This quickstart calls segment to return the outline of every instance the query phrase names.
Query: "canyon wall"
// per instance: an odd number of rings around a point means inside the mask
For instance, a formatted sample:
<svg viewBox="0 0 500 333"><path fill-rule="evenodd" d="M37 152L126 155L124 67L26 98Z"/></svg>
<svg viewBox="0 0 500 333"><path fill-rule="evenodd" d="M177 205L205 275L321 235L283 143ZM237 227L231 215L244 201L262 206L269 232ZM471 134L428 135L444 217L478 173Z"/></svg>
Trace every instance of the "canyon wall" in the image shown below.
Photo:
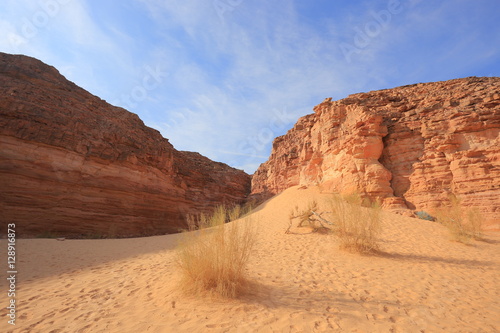
<svg viewBox="0 0 500 333"><path fill-rule="evenodd" d="M480 208L490 225L500 223L500 78L489 77L481 78L473 77L442 82L418 84L391 89L355 94L334 102L330 97L314 108L314 113L300 118L293 128L285 135L275 139L270 159L261 165L254 175L252 181L252 196L266 198L294 185L320 185L327 191L346 193L357 191L372 199L381 200L386 208L407 213L411 210L424 210L432 212L439 207L447 207L451 193L460 198L464 206Z"/></svg>
<svg viewBox="0 0 500 333"><path fill-rule="evenodd" d="M213 161L196 153L177 151L159 132L144 125L137 115L109 104L67 80L54 68L32 58L0 53L0 220L2 231L7 223L15 223L19 236L55 235L95 237L104 236L134 236L170 233L185 227L185 216L189 213L210 211L215 205L244 202L250 190L250 176L243 172Z"/></svg>

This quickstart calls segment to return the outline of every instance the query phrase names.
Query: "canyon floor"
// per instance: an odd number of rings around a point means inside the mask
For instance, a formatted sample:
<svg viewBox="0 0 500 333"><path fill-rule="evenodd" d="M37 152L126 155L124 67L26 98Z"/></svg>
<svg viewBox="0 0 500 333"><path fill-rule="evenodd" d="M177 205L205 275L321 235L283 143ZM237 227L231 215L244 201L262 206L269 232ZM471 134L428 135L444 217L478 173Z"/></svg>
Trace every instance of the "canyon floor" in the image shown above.
<svg viewBox="0 0 500 333"><path fill-rule="evenodd" d="M179 273L175 263L175 247L181 235L171 235L129 239L89 240L17 239L18 270L16 327L8 325L5 306L0 310L2 332L303 332L497 332L500 328L500 233L488 232L483 240L467 245L451 241L445 228L437 223L408 218L383 211L382 233L380 237L381 254L364 256L339 250L336 236L320 234L285 234L290 211L297 205L304 209L312 198L325 205L329 197L314 187L303 189L294 187L273 198L257 208L251 216L258 238L248 269L249 276L255 283L255 291L250 295L232 301L214 300L184 295L175 288ZM6 249L6 239L1 239L0 247ZM5 282L4 269L0 278ZM5 300L6 290L0 299Z"/></svg>

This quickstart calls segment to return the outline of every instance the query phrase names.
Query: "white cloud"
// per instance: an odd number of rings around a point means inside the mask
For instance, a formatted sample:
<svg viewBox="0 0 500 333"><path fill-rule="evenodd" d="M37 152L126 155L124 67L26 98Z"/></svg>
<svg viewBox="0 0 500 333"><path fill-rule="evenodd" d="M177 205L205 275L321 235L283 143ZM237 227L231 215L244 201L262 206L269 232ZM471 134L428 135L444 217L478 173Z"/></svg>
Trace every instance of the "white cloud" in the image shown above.
<svg viewBox="0 0 500 333"><path fill-rule="evenodd" d="M178 67L173 75L177 88L184 97L186 108L165 113L166 121L157 120L150 123L161 130L177 148L197 150L213 158L227 160L229 154L235 157L236 166L258 165L269 151L272 138L283 133L303 114L313 112L311 107L336 90L348 90L338 65L342 66L344 61L337 49L336 41L323 39L298 21L295 9L290 1L277 4L266 3L266 11L249 2L244 2L232 11L225 13L223 22L209 11L214 9L195 2L178 8L168 3L153 1L142 1L148 6L160 29L172 29L172 20L182 27L189 35L185 43L195 40L203 59L184 59L186 63ZM228 60L222 72L214 72L209 69L219 56ZM276 112L283 113L285 109L288 116L285 120L276 117ZM183 117L179 115L187 109L189 113ZM270 125L273 121L280 126Z"/></svg>
<svg viewBox="0 0 500 333"><path fill-rule="evenodd" d="M428 80L437 76L451 76L461 68L472 68L474 62L481 63L498 58L498 33L489 32L493 38L490 44L483 40L485 32L477 16L484 12L481 6L465 14L460 11L473 6L464 1L446 1L438 5L417 0L401 1L403 7L400 13L391 17L348 62L340 47L341 43L353 44L360 29L376 28L374 14L387 9L389 2L360 1L355 6L330 2L324 10L330 14L317 18L301 12L297 6L307 7L312 5L290 1L196 1L128 0L116 5L80 0L48 0L62 3L48 22L37 27L37 33L29 38L22 34L23 25L43 9L38 2L26 0L6 0L1 6L7 10L0 14L0 46L4 51L32 55L56 67L71 80L103 98L136 112L147 124L160 130L178 149L195 150L209 157L251 171L267 156L273 138L286 132L300 116L312 112L312 107L327 97L342 98L351 93ZM144 88L151 70L161 72L161 80ZM469 24L455 25L454 18L470 19ZM443 50L436 57L428 58L429 51ZM15 52L11 43L13 39L19 41ZM440 44L431 44L433 35ZM420 40L425 37L427 45L421 45ZM441 33L443 28L449 35Z"/></svg>

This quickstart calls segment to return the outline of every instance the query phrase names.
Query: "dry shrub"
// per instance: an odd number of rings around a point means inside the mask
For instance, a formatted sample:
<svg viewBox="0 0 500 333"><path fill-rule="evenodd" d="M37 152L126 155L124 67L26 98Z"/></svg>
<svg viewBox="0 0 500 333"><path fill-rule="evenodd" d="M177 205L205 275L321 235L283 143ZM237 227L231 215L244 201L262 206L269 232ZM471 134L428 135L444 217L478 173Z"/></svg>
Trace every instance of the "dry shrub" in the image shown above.
<svg viewBox="0 0 500 333"><path fill-rule="evenodd" d="M308 227L311 229L310 233L328 234L332 232L332 226L333 226L331 222L321 216L327 212L318 212L318 205L316 201L310 201L306 210L299 210L299 206L295 206L294 210L291 211L289 215L289 225L285 233L288 234L297 234L296 232L290 231L293 225L293 221L297 219L300 220L296 227Z"/></svg>
<svg viewBox="0 0 500 333"><path fill-rule="evenodd" d="M453 240L467 244L473 239L479 240L482 236L481 229L484 218L477 208L466 210L461 206L461 200L452 194L449 198L450 203L450 207L440 209L436 211L437 221L447 227L449 230Z"/></svg>
<svg viewBox="0 0 500 333"><path fill-rule="evenodd" d="M289 215L289 220L292 221L293 219L297 219L299 220L298 227L303 227L308 226L312 228L315 228L316 226L315 222L313 218L313 211L317 211L317 202L315 201L310 201L306 210L299 210L299 208L297 204L294 209L294 210L291 211Z"/></svg>
<svg viewBox="0 0 500 333"><path fill-rule="evenodd" d="M225 225L228 218L233 219L241 215L241 208L235 206L231 209L219 205L211 216L201 215L197 217L190 216L187 221L198 230L185 233L183 239L179 245L177 257L177 262L182 272L181 287L186 292L197 295L205 295L217 297L232 298L238 297L248 291L249 285L245 270L255 241L255 234L250 220L248 219Z"/></svg>
<svg viewBox="0 0 500 333"><path fill-rule="evenodd" d="M350 195L344 196L336 195L331 201L332 216L331 220L335 225L335 231L339 238L341 248L351 252L362 253L366 254L377 252L379 249L377 238L381 229L381 206L377 203L368 203L362 199L360 195L355 193ZM363 207L363 205L369 205L370 207Z"/></svg>
<svg viewBox="0 0 500 333"><path fill-rule="evenodd" d="M242 206L241 205L240 213L240 217L243 217L252 213L252 212L257 206L257 202L254 200L252 199L248 201Z"/></svg>
<svg viewBox="0 0 500 333"><path fill-rule="evenodd" d="M242 207L239 205L234 205L232 208L227 211L227 215L229 219L229 221L234 221L241 217L243 213Z"/></svg>

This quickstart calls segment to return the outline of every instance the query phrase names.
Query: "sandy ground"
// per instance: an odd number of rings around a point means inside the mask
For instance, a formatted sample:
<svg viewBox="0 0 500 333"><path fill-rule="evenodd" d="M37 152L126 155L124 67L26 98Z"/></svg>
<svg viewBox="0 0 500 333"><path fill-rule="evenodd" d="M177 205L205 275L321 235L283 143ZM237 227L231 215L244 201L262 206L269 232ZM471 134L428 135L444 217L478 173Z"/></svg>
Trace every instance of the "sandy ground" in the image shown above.
<svg viewBox="0 0 500 333"><path fill-rule="evenodd" d="M285 234L290 211L297 205L304 208L313 197L322 202L327 196L315 188L305 189L291 188L262 206L251 216L258 232L258 240L249 268L249 274L257 286L253 294L237 300L217 301L185 296L176 290L178 271L174 263L175 247L180 235L118 240L88 240L20 239L17 243L17 316L15 328L7 323L7 297L6 284L2 282L0 332L7 332L313 332L498 332L500 328L500 234L488 233L483 241L476 241L468 246L450 241L446 229L435 223L384 213L383 230L380 241L383 254L375 256L361 256L340 251L335 236L318 234ZM6 259L2 258L2 281L6 279L4 267ZM4 256L7 243L4 238L0 243Z"/></svg>

